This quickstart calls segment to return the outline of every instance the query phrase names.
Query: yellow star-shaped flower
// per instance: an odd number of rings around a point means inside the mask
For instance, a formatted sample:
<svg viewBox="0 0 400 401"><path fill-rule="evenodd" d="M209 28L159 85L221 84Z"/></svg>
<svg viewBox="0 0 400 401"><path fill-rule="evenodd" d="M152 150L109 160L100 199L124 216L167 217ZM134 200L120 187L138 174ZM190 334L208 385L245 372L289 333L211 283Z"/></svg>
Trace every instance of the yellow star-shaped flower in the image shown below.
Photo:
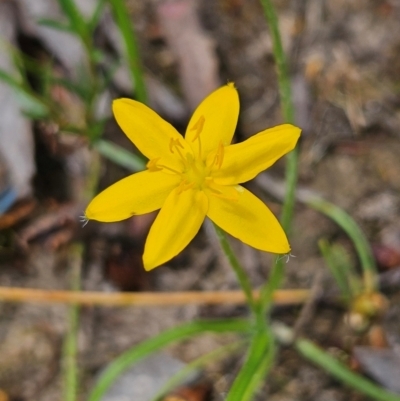
<svg viewBox="0 0 400 401"><path fill-rule="evenodd" d="M239 113L239 99L235 86L231 83L210 94L198 107L191 118L184 138L173 127L145 105L131 99L118 99L113 102L113 113L119 125L129 138L148 159L147 170L124 178L103 191L92 200L85 211L86 219L107 222L112 222L161 209L151 228L146 241L143 259L145 269L150 270L168 261L184 249L199 230L206 216L224 230L252 247L265 251L281 254L288 253L290 249L286 235L276 218L261 200L239 184L250 180L296 146L301 130L289 123L265 130L238 144L230 144L236 127Z"/></svg>

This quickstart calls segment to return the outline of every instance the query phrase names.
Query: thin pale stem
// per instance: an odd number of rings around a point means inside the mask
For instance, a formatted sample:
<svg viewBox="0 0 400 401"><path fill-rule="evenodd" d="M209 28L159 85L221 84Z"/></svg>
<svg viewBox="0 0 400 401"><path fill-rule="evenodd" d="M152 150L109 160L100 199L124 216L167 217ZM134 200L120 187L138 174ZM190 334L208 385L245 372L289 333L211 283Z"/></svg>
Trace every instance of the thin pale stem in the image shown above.
<svg viewBox="0 0 400 401"><path fill-rule="evenodd" d="M156 292L148 292L134 293L124 292L108 293L102 292L50 290L46 290L12 287L0 287L0 301L5 302L48 303L46 304L58 303L88 305L111 306L124 306L128 305L143 306L175 306L191 304L207 304L211 305L226 304L241 304L245 303L247 298L242 291L176 292L168 292L164 293ZM273 302L277 305L292 305L304 303L309 298L309 290L278 290L273 293ZM252 297L256 300L259 295L258 291L254 291Z"/></svg>

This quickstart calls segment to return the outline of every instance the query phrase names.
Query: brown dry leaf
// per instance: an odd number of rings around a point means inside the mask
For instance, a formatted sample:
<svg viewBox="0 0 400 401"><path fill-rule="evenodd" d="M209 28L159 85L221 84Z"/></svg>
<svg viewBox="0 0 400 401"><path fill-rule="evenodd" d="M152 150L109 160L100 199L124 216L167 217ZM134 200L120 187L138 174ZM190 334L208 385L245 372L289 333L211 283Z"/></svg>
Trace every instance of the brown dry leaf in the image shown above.
<svg viewBox="0 0 400 401"><path fill-rule="evenodd" d="M5 214L0 216L0 230L12 227L23 219L27 217L34 209L37 203L33 200L25 200L18 203L9 211Z"/></svg>
<svg viewBox="0 0 400 401"><path fill-rule="evenodd" d="M82 214L83 206L78 204L67 204L61 206L56 210L45 214L32 221L31 223L18 233L18 240L20 247L27 249L29 242L30 242L42 236L49 235L45 241L46 245L52 248L57 247L69 240L71 238L80 214Z"/></svg>
<svg viewBox="0 0 400 401"><path fill-rule="evenodd" d="M165 33L166 39L177 59L179 66L181 83L183 91L189 105L192 110L211 92L220 85L218 74L218 64L213 43L201 26L196 10L196 3L191 0L174 0L172 1L162 2L157 8L158 18Z"/></svg>

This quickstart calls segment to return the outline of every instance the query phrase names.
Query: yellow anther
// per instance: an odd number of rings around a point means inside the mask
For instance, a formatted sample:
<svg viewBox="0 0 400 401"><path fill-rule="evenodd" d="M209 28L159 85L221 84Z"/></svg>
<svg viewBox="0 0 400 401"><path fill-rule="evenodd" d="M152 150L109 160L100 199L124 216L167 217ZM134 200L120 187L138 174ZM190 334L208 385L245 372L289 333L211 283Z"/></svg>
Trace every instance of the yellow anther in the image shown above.
<svg viewBox="0 0 400 401"><path fill-rule="evenodd" d="M157 164L160 159L161 158L154 158L156 159L149 160L147 164L146 165L147 169L152 172L159 171L161 171L163 168Z"/></svg>
<svg viewBox="0 0 400 401"><path fill-rule="evenodd" d="M184 146L180 143L179 138L173 139L175 138L171 138L170 141L169 145L169 149L171 153L174 153L174 148L177 149L179 147L183 149L184 149Z"/></svg>
<svg viewBox="0 0 400 401"><path fill-rule="evenodd" d="M177 194L179 195L183 192L194 187L195 184L193 183L189 183L188 181L184 180L183 179L179 185L176 190L177 190Z"/></svg>
<svg viewBox="0 0 400 401"><path fill-rule="evenodd" d="M224 157L224 146L222 142L223 141L220 141L218 147L217 152L214 159L213 164L216 164L218 167L220 169L222 165Z"/></svg>
<svg viewBox="0 0 400 401"><path fill-rule="evenodd" d="M196 131L196 132L192 140L192 142L193 142L198 139L203 129L205 121L205 117L202 115L201 115L196 123L192 126L191 131Z"/></svg>
<svg viewBox="0 0 400 401"><path fill-rule="evenodd" d="M175 174L181 174L181 172L170 167L158 163L160 159L160 157L153 159L148 161L148 162L146 165L147 169L151 172L154 172L164 170L164 169L169 171Z"/></svg>
<svg viewBox="0 0 400 401"><path fill-rule="evenodd" d="M184 158L180 149L178 148L184 149L184 147L179 140L179 138L173 139L175 138L171 138L170 140L169 147L170 152L174 154L174 150L176 150L179 155L184 162L185 162L185 158Z"/></svg>

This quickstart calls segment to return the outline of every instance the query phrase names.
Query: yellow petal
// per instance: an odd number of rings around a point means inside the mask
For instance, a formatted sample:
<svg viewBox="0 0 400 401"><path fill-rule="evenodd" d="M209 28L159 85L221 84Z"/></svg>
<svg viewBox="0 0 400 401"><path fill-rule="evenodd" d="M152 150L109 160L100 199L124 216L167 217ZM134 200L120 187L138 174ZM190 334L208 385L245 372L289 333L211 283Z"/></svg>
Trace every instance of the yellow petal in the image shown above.
<svg viewBox="0 0 400 401"><path fill-rule="evenodd" d="M177 132L173 126L164 120L155 112L142 103L126 98L114 100L112 107L114 115L117 122L121 128L128 137L143 154L150 160L159 158L158 164L163 164L175 169L181 170L182 164L177 152L171 149L171 143L178 141L183 155L191 151L190 146L187 145L183 137Z"/></svg>
<svg viewBox="0 0 400 401"><path fill-rule="evenodd" d="M110 222L119 221L130 217L136 214L138 215L150 212L161 208L169 193L179 184L180 176L161 172L150 172L146 170L127 177L117 182L106 189L94 198L86 208L85 215L89 220L96 220L104 222Z"/></svg>
<svg viewBox="0 0 400 401"><path fill-rule="evenodd" d="M145 246L143 258L145 270L150 270L168 261L182 251L194 237L199 230L207 212L208 204L208 200L204 192L196 190L188 190L181 192L174 190L167 198L160 212L150 230Z"/></svg>
<svg viewBox="0 0 400 401"><path fill-rule="evenodd" d="M287 238L280 224L276 218L263 202L246 189L240 186L236 186L239 196L237 200L232 202L229 198L231 187L225 187L221 186L219 191L227 194L226 199L209 195L209 202L208 217L220 227L234 237L255 248L265 251L280 254L288 253L290 249Z"/></svg>
<svg viewBox="0 0 400 401"><path fill-rule="evenodd" d="M216 182L222 185L232 185L245 182L253 178L262 171L268 168L278 159L290 151L294 149L301 132L299 128L289 124L285 124L265 130L251 137L243 142L225 147L223 159L221 168L214 167L212 175ZM211 165L216 157L210 154L206 164Z"/></svg>
<svg viewBox="0 0 400 401"><path fill-rule="evenodd" d="M195 155L199 155L199 144L201 141L201 158L204 160L211 151L217 149L220 143L227 145L231 143L236 128L239 112L239 99L237 91L232 83L218 89L205 98L195 111L189 122L185 137L186 140L191 146Z"/></svg>

